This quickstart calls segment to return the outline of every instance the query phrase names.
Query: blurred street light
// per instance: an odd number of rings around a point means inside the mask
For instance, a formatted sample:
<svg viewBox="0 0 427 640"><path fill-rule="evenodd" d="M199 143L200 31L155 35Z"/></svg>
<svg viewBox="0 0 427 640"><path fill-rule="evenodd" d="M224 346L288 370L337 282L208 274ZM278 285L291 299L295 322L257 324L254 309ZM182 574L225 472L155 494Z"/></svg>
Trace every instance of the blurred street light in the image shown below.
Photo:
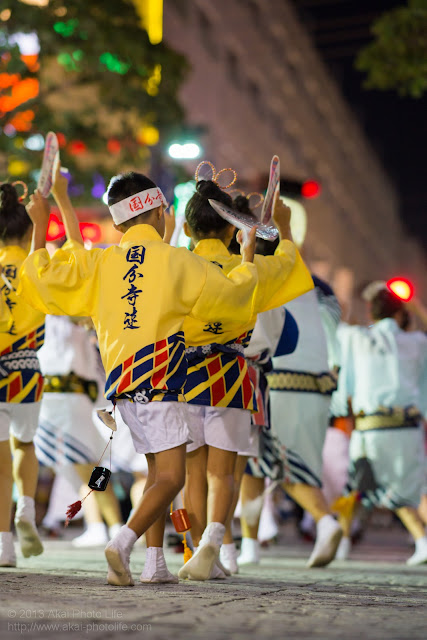
<svg viewBox="0 0 427 640"><path fill-rule="evenodd" d="M414 286L408 279L404 278L397 277L390 279L387 283L387 288L399 298L404 302L409 302L412 298L414 294Z"/></svg>
<svg viewBox="0 0 427 640"><path fill-rule="evenodd" d="M199 157L201 153L201 149L199 145L193 142L188 142L183 144L178 143L174 143L169 146L168 153L171 158L178 159L194 159Z"/></svg>

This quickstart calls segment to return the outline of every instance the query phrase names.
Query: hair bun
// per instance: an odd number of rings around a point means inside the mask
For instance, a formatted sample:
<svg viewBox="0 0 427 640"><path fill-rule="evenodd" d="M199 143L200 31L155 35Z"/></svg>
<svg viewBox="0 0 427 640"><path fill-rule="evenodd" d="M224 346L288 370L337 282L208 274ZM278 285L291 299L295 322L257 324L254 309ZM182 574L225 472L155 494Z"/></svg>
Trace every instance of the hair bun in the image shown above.
<svg viewBox="0 0 427 640"><path fill-rule="evenodd" d="M246 213L250 215L254 215L250 208L249 203L249 199L245 196L241 194L239 194L234 198L233 203L233 207L238 211L242 213Z"/></svg>
<svg viewBox="0 0 427 640"><path fill-rule="evenodd" d="M219 199L218 196L220 196L224 193L218 186L218 185L211 180L200 180L196 186L197 192L203 197L207 199Z"/></svg>
<svg viewBox="0 0 427 640"><path fill-rule="evenodd" d="M19 204L19 199L18 192L12 184L8 183L0 184L0 208L5 212L9 211L13 212Z"/></svg>

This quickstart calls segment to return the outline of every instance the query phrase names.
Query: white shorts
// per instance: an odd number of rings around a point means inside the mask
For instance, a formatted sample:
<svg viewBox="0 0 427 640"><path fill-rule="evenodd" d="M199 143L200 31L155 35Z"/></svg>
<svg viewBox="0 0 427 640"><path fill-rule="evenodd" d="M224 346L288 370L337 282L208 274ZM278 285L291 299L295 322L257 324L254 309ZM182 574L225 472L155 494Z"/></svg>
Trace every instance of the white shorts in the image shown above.
<svg viewBox="0 0 427 640"><path fill-rule="evenodd" d="M236 452L245 451L250 447L251 433L251 414L249 410L226 407L216 407L187 404L190 417L190 430L191 438L193 442L187 446L187 453L194 451L205 444L219 449Z"/></svg>
<svg viewBox="0 0 427 640"><path fill-rule="evenodd" d="M144 404L127 400L118 400L117 406L125 424L129 427L135 449L139 454L156 453L177 447L192 441L189 428L190 417L187 410L187 404L183 402L168 402L154 401Z"/></svg>
<svg viewBox="0 0 427 640"><path fill-rule="evenodd" d="M239 450L238 455L247 457L251 458L255 457L259 457L260 451L260 427L251 422L250 436L249 440L248 445L244 450Z"/></svg>
<svg viewBox="0 0 427 640"><path fill-rule="evenodd" d="M32 442L38 425L41 402L23 403L1 403L0 405L0 441L4 441L9 440L9 436L12 435L18 440L25 443Z"/></svg>

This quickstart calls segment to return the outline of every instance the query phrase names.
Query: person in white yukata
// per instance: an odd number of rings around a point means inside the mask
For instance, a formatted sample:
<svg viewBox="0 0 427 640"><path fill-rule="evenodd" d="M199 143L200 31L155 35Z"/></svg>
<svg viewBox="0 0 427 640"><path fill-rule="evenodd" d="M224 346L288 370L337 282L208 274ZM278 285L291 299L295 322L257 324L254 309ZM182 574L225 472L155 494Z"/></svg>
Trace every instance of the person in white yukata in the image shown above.
<svg viewBox="0 0 427 640"><path fill-rule="evenodd" d="M330 371L330 365L336 364L337 358L328 347L329 337L333 338L340 318L340 307L332 289L320 279L313 276L315 289L288 303L285 308L292 313L298 326L299 338L297 348L290 354L273 357L273 371L269 376L272 430L279 441L277 455L283 462L283 485L287 494L310 514L316 523L316 542L307 564L310 568L325 566L333 560L342 536L342 529L334 518L322 492L322 452L328 427L331 396L336 387L337 379L336 371Z"/></svg>
<svg viewBox="0 0 427 640"><path fill-rule="evenodd" d="M402 301L386 288L381 288L371 297L370 312L374 323L369 328L358 326L344 326L339 329L346 334L342 342L341 367L338 390L346 398L350 398L356 425L350 441L350 484L353 489L361 489L362 503L368 508L376 505L388 508L396 513L415 540L415 553L408 559L407 564L415 565L427 562L427 536L417 511L424 483L425 459L423 439L422 418L427 412L427 336L421 331L403 331L406 309ZM340 519L346 539L350 536L351 515ZM411 310L417 314L418 305L412 303Z"/></svg>

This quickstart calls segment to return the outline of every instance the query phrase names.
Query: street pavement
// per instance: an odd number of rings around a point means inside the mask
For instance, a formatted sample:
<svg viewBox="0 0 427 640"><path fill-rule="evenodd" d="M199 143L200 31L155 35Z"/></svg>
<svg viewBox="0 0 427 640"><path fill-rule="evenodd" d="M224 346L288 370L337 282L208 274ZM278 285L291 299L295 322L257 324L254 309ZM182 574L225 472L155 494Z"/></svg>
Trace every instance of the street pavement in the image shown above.
<svg viewBox="0 0 427 640"><path fill-rule="evenodd" d="M28 559L20 557L17 569L0 569L0 639L7 640L25 638L73 640L78 639L145 638L149 640L215 640L219 639L258 640L306 638L315 639L394 639L403 640L427 638L427 566L407 567L404 562L413 552L406 535L399 526L370 529L347 562L335 562L325 569L306 569L305 565L312 544L299 541L292 525L281 530L280 542L263 551L260 565L242 568L239 575L223 580L203 582L181 582L177 585L143 585L137 581L144 559L144 547L138 546L132 555L131 566L136 584L131 588L110 587L106 582L106 565L102 548L76 550L66 541L46 541L44 555ZM181 565L182 555L169 550L166 555L169 567L175 573Z"/></svg>

